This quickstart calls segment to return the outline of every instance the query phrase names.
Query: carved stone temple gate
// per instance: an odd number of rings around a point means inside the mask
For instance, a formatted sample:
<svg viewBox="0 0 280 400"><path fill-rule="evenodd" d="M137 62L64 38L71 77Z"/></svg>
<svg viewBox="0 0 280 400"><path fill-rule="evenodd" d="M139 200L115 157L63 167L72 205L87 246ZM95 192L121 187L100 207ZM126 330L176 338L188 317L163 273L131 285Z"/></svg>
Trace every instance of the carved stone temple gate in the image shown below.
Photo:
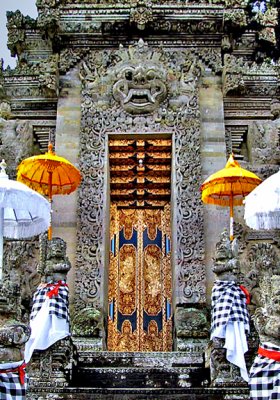
<svg viewBox="0 0 280 400"><path fill-rule="evenodd" d="M205 305L206 297L205 275L203 261L203 233L202 206L198 194L201 180L200 127L198 103L198 84L202 64L191 50L168 51L151 48L141 38L134 46L106 52L92 51L82 59L80 74L83 84L81 105L82 109L80 164L83 175L83 180L79 195L80 228L78 234L76 291L75 302L76 312L86 307L103 309L107 298L108 232L109 222L104 222L108 216L110 198L108 190L109 181L108 170L108 136L117 134L119 139L135 135L139 138L147 136L171 136L173 141L172 174L172 190L171 207L174 256L172 260L174 285L173 296L173 310L179 305L190 304ZM176 70L185 71L178 81ZM184 103L184 112L179 111ZM103 299L104 305L99 300Z"/></svg>
<svg viewBox="0 0 280 400"><path fill-rule="evenodd" d="M267 1L265 11L253 0L154 1L132 0L37 0L38 18L34 20L17 12L8 13L8 48L18 58L16 69L0 67L0 156L7 159L9 178L15 177L17 164L26 157L46 151L49 139L54 145L57 153L77 165L82 174L82 185L71 196L55 197L53 203L53 235L64 238L72 267L68 275L72 338L37 356L31 368L30 399L35 400L100 400L112 398L107 388L118 388L112 395L117 400L131 390L138 399L135 387L143 386L143 396L151 397L150 388L158 399L175 399L178 393L197 400L248 400L248 388L227 365L219 361L220 351L219 344L212 350L218 364L211 371L209 358L210 298L214 280L213 259L220 234L228 224L228 209L202 205L200 186L209 175L224 167L231 151L242 165L264 179L278 171L280 162L279 9L275 0ZM26 243L6 243L3 281L0 285L0 323L15 319L26 322L29 317L32 294L41 278L37 265L39 241L35 238ZM279 231L251 231L246 225L242 208L235 210L235 233L240 243L240 277L253 293L261 293L262 302L251 305L251 314L269 298L268 274L275 275L273 287L277 286L279 259ZM253 350L259 340L254 330L249 344Z"/></svg>

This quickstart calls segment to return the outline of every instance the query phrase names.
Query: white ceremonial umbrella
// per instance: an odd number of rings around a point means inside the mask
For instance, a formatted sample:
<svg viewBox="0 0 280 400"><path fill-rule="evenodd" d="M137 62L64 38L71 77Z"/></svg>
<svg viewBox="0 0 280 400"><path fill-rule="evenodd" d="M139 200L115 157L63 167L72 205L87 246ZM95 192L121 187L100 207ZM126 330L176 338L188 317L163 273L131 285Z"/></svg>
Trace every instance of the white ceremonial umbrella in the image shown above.
<svg viewBox="0 0 280 400"><path fill-rule="evenodd" d="M25 239L37 235L46 231L50 224L50 219L51 207L49 202L41 195L24 184L17 181L11 180L9 178L5 171L6 164L4 160L0 164L0 280L2 279L3 257L3 237L13 239Z"/></svg>
<svg viewBox="0 0 280 400"><path fill-rule="evenodd" d="M278 172L272 175L255 188L249 195L245 197L245 208L244 217L247 225L252 228L259 230L280 229L280 169Z"/></svg>

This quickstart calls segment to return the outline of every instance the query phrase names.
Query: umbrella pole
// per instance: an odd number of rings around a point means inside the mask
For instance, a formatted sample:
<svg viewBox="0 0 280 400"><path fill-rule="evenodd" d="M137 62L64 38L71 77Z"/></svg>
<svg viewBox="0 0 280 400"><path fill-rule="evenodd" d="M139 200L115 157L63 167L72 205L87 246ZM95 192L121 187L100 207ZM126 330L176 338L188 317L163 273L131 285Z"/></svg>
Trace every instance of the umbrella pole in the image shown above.
<svg viewBox="0 0 280 400"><path fill-rule="evenodd" d="M234 237L233 230L233 221L234 223L233 216L233 196L231 192L230 199L230 240L232 241Z"/></svg>
<svg viewBox="0 0 280 400"><path fill-rule="evenodd" d="M52 238L52 172L48 171L49 177L48 175L49 192L49 201L51 206L51 210L50 225L48 229L48 240L51 240Z"/></svg>
<svg viewBox="0 0 280 400"><path fill-rule="evenodd" d="M0 281L2 281L3 263L3 237L4 231L3 233L4 217L4 208L0 208Z"/></svg>

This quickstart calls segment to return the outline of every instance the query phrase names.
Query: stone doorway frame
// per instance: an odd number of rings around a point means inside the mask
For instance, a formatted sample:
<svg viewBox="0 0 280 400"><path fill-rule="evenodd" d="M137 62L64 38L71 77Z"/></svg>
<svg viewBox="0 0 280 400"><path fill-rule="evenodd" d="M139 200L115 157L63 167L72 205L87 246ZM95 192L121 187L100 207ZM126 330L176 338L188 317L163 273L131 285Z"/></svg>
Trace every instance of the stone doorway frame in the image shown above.
<svg viewBox="0 0 280 400"><path fill-rule="evenodd" d="M96 330L99 338L99 349L105 348L106 343L104 318L107 314L107 306L104 301L104 294L107 279L106 274L108 239L106 235L108 198L108 168L106 164L108 135L113 134L122 136L135 134L168 135L172 132L173 142L173 169L172 184L174 188L173 205L173 244L174 248L173 255L174 270L173 283L173 308L175 332L184 331L183 335L200 337L199 325L190 323L197 315L204 318L206 299L206 281L204 259L204 218L200 192L200 187L202 180L200 115L198 93L199 58L189 50L173 50L169 52L162 49L151 51L146 46L142 57L144 61L152 55L162 59L161 68L166 68L172 63L181 68L187 63L193 81L187 96L180 97L180 90L185 90L172 71L170 84L177 87L175 94L170 91L170 97L163 101L153 113L137 115L128 114L112 96L111 81L105 87L99 77L93 87L90 79L84 78L81 96L81 121L79 166L84 178L78 192L78 228L76 262L75 292L73 308L73 313L77 319L83 314L83 322L91 319L86 317L93 315L98 321L99 330ZM114 68L119 65L117 55L128 55L127 50L111 50L109 57L111 64L104 69L100 63L100 75L115 80ZM82 62L89 74L93 68L92 60L103 57L102 50L92 51ZM90 326L79 330L78 335L82 337L86 335L92 340L97 335ZM185 324L186 318L190 322L182 330L180 324ZM105 59L108 64L107 54Z"/></svg>

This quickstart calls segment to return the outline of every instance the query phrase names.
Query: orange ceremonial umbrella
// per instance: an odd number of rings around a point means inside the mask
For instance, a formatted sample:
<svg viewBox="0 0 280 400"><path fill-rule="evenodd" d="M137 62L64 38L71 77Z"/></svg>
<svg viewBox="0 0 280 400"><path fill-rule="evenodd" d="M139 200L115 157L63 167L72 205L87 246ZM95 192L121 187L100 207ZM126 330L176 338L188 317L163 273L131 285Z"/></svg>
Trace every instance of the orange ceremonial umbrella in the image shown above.
<svg viewBox="0 0 280 400"><path fill-rule="evenodd" d="M225 168L222 169L213 174L206 179L201 186L202 196L202 200L204 203L230 207L230 239L233 240L233 206L241 206L243 203L243 199L257 186L261 183L261 179L253 173L240 167L239 163L235 160L233 154L231 154L226 164Z"/></svg>
<svg viewBox="0 0 280 400"><path fill-rule="evenodd" d="M25 184L31 188L44 195L48 196L50 202L52 202L52 195L63 195L73 193L79 185L81 181L81 175L79 170L65 158L56 155L53 150L53 146L49 142L48 151L44 154L34 156L23 160L18 167L17 180ZM52 231L50 226L49 233L49 240L52 236Z"/></svg>

